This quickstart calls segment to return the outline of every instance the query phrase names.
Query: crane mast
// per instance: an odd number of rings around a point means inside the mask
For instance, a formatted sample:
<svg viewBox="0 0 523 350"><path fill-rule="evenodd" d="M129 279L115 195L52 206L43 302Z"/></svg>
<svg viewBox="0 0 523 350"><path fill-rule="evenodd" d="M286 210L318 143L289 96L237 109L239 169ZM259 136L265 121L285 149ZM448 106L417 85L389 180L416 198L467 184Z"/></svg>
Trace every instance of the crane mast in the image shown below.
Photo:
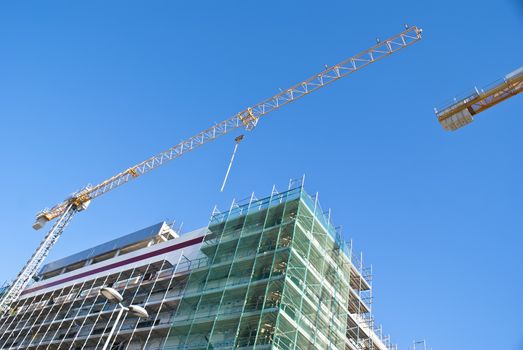
<svg viewBox="0 0 523 350"><path fill-rule="evenodd" d="M195 149L239 128L244 128L249 131L255 128L261 117L321 88L417 42L422 39L422 30L415 26L407 27L404 31L390 38L379 42L374 46L342 62L327 68L319 73L257 104L252 106L182 142L117 174L95 186L89 186L77 192L62 202L37 214L33 228L39 230L48 222L58 218L35 252L21 271L1 296L0 305L0 312L5 312L11 303L17 299L41 266L51 249L76 213L87 208L90 201L143 175Z"/></svg>

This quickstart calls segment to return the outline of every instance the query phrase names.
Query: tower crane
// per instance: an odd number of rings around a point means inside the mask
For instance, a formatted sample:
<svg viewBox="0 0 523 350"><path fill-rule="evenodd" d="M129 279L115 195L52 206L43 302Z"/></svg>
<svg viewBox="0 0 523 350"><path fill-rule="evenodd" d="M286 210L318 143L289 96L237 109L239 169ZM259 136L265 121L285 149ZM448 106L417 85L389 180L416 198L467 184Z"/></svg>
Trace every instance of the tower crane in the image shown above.
<svg viewBox="0 0 523 350"><path fill-rule="evenodd" d="M475 115L482 112L491 107L505 100L518 94L523 91L523 67L521 67L510 73L486 87L482 89L475 88L473 92L468 94L461 98L456 98L449 104L439 109L435 109L435 113L440 123L445 130L450 131L454 131L472 122Z"/></svg>
<svg viewBox="0 0 523 350"><path fill-rule="evenodd" d="M72 219L77 213L86 209L92 200L101 196L195 149L239 128L243 128L249 131L255 128L261 117L350 74L405 48L421 40L422 30L415 26L407 27L404 31L388 39L379 42L374 46L344 61L325 69L319 73L259 103L247 108L226 120L216 124L194 136L187 139L176 145L117 174L95 186L89 186L73 194L60 203L37 214L33 226L36 230L40 229L48 222L55 220L53 225L36 250L23 268L9 286L5 288L0 301L0 313L8 310L10 304L16 300L38 270L51 249Z"/></svg>

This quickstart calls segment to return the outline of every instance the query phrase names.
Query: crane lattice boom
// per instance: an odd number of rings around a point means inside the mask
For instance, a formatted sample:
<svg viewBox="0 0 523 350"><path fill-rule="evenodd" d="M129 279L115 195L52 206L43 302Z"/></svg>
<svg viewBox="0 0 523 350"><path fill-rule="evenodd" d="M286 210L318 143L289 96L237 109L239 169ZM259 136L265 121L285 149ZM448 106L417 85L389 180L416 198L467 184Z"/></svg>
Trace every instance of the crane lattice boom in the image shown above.
<svg viewBox="0 0 523 350"><path fill-rule="evenodd" d="M33 228L40 229L48 222L56 218L60 217L32 257L18 276L3 295L0 304L0 310L6 310L9 304L17 298L29 282L31 277L35 275L49 251L75 213L86 208L92 199L96 198L136 178L141 176L182 155L233 131L241 127L250 130L254 128L261 117L329 84L415 43L421 39L422 30L412 25L400 33L340 63L328 68L306 80L287 89L270 98L244 110L161 153L143 161L92 187L87 187L51 208L38 213Z"/></svg>
<svg viewBox="0 0 523 350"><path fill-rule="evenodd" d="M414 43L421 39L421 30L414 26L408 28L401 33L379 43L373 47L323 71L304 81L291 87L268 99L244 110L232 117L213 126L161 153L125 170L93 187L87 188L75 194L74 196L55 206L38 214L34 226L37 230L46 222L54 219L62 214L69 203L74 202L77 206L104 194L194 149L234 130L241 127L251 130L256 126L259 118L316 90L329 84Z"/></svg>

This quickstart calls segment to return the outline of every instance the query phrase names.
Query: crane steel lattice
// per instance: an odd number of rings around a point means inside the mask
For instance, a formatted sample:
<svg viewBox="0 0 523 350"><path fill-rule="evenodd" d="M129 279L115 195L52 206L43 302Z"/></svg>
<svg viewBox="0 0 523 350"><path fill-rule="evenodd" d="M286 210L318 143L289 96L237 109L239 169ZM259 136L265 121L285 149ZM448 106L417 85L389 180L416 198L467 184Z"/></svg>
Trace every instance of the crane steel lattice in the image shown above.
<svg viewBox="0 0 523 350"><path fill-rule="evenodd" d="M491 84L483 89L479 90L476 87L474 91L463 98L456 99L451 103L439 109L434 109L439 121L445 130L449 131L453 131L466 125L473 121L473 116L509 98L518 94L523 91L523 67L522 67L510 73L503 78Z"/></svg>
<svg viewBox="0 0 523 350"><path fill-rule="evenodd" d="M242 111L161 153L123 171L93 187L89 186L83 189L51 208L38 213L33 228L40 229L48 222L54 219L59 218L20 273L3 294L0 303L0 311L6 311L10 303L16 300L38 270L49 251L73 217L78 212L87 208L91 200L100 196L180 156L233 131L241 127L251 130L255 127L261 117L273 111L360 69L415 43L421 39L422 30L413 25L395 36L381 42L371 48L325 70L287 89L272 97Z"/></svg>

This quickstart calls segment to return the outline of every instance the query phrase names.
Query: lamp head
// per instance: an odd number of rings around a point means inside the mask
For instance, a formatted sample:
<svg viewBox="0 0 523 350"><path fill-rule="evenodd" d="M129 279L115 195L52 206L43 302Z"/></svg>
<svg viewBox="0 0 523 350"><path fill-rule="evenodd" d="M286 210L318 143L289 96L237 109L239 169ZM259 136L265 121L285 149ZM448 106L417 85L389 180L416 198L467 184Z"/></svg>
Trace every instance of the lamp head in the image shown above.
<svg viewBox="0 0 523 350"><path fill-rule="evenodd" d="M108 301L114 303L118 303L122 302L123 298L121 294L116 290L113 288L109 287L105 287L100 290L100 294L105 297Z"/></svg>
<svg viewBox="0 0 523 350"><path fill-rule="evenodd" d="M128 312L133 315L142 318L148 318L149 316L148 312L142 307L134 305L130 305L129 307L128 305Z"/></svg>

